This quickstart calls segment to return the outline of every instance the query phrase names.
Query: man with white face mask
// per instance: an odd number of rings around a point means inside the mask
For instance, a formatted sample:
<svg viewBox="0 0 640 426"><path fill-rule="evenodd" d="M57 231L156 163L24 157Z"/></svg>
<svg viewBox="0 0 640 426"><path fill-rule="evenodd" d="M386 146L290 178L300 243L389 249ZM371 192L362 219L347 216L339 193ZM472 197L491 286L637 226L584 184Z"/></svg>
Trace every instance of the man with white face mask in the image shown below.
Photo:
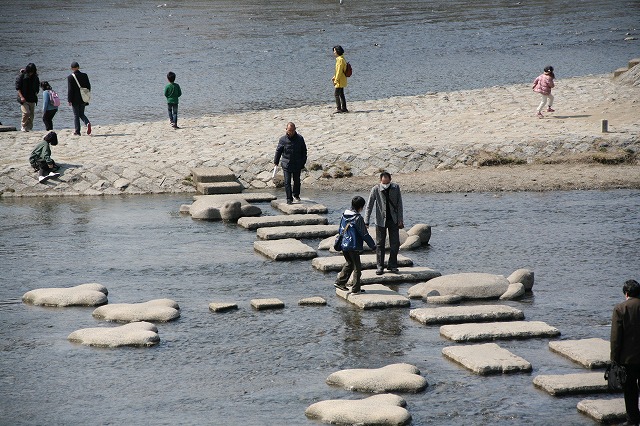
<svg viewBox="0 0 640 426"><path fill-rule="evenodd" d="M397 260L400 245L399 236L399 229L404 228L403 217L403 208L400 187L396 184L391 182L391 175L387 172L380 173L380 183L374 186L371 190L364 219L365 225L369 226L371 214L375 205L375 213L374 222L376 226L376 249L377 267L376 274L381 276L384 272L384 266L386 235L388 230L389 237L390 253L387 268L390 272L398 273Z"/></svg>

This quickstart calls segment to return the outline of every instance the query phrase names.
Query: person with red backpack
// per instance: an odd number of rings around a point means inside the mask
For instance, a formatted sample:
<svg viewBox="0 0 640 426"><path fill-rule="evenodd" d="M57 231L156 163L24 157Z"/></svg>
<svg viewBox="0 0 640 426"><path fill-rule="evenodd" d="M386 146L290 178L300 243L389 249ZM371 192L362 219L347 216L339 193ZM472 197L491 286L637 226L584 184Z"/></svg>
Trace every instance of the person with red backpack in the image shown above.
<svg viewBox="0 0 640 426"><path fill-rule="evenodd" d="M344 88L347 87L347 72L348 64L344 57L344 49L339 45L333 46L333 53L336 59L335 72L332 80L335 89L334 94L337 108L335 113L348 113L344 92Z"/></svg>
<svg viewBox="0 0 640 426"><path fill-rule="evenodd" d="M48 81L44 81L40 83L40 86L43 91L43 114L42 118L45 125L45 129L49 131L53 130L53 118L57 112L60 104L60 100L58 94L53 90Z"/></svg>

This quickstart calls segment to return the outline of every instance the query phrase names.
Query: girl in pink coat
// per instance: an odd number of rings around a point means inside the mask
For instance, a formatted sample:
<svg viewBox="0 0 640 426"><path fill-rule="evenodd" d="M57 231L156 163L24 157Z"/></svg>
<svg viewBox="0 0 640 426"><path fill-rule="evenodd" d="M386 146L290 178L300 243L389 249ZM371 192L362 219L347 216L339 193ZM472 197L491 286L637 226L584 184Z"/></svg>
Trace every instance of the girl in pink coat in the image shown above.
<svg viewBox="0 0 640 426"><path fill-rule="evenodd" d="M541 111L548 102L547 112L554 112L552 106L554 98L550 91L554 86L554 80L555 78L553 66L546 66L544 69L544 73L536 78L533 83L533 91L539 93L542 98L537 110L537 114L538 118L543 118Z"/></svg>

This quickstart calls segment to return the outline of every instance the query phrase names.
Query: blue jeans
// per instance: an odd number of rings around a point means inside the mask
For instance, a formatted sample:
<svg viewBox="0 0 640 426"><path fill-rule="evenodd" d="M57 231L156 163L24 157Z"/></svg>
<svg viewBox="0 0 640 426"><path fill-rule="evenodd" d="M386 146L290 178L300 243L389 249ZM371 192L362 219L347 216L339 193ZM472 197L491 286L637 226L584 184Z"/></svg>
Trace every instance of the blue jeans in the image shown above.
<svg viewBox="0 0 640 426"><path fill-rule="evenodd" d="M178 110L178 104L176 103L168 103L168 113L170 121L174 126L177 126Z"/></svg>
<svg viewBox="0 0 640 426"><path fill-rule="evenodd" d="M72 104L73 111L74 115L74 119L75 133L80 134L81 127L80 126L80 118L86 126L89 122L89 121L84 112L85 108L84 102L79 104Z"/></svg>

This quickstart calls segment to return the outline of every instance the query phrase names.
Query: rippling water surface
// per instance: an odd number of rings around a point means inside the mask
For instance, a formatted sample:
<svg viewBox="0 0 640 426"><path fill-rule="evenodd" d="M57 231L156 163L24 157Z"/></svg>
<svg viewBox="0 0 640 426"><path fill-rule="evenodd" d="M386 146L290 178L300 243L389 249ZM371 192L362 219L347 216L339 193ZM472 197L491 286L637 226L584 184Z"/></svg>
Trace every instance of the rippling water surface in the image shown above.
<svg viewBox="0 0 640 426"><path fill-rule="evenodd" d="M325 274L312 269L309 261L272 262L252 251L255 233L228 223L194 221L177 213L180 204L188 203L191 196L173 196L0 200L0 419L3 424L204 424L255 425L310 424L303 414L306 407L319 400L360 398L368 396L326 386L325 379L331 373L344 368L378 367L403 361L418 366L430 385L425 392L405 395L415 425L591 424L590 420L576 412L576 405L584 396L554 398L532 386L535 375L583 372L582 368L548 350L548 339L502 341L498 344L533 363L533 373L480 377L443 358L441 348L455 344L439 336L438 327L427 327L409 318L409 309L362 311L335 297L332 285L335 273ZM560 329L563 339L609 338L611 306L622 300L621 285L628 278L639 279L640 193L634 190L539 193L471 194L404 194L406 223L431 223L433 235L430 248L408 253L417 265L431 267L445 274L471 271L507 274L522 266L535 270L535 290L523 300L504 303L522 309L529 320L542 320ZM30 289L98 282L109 288L109 303L139 302L157 298L172 298L181 305L181 319L158 326L162 343L154 348L96 349L69 343L65 337L76 329L108 325L91 317L92 308L45 308L20 304L20 297ZM336 193L305 194L328 205L334 223L351 194ZM258 313L250 308L250 299L279 296L287 306L285 310ZM238 301L240 310L216 315L207 309L210 301ZM298 299L319 294L328 300L327 307L299 307ZM412 308L425 306L422 301L412 300ZM396 288L403 294L410 285L403 284ZM276 214L264 203L265 214Z"/></svg>

